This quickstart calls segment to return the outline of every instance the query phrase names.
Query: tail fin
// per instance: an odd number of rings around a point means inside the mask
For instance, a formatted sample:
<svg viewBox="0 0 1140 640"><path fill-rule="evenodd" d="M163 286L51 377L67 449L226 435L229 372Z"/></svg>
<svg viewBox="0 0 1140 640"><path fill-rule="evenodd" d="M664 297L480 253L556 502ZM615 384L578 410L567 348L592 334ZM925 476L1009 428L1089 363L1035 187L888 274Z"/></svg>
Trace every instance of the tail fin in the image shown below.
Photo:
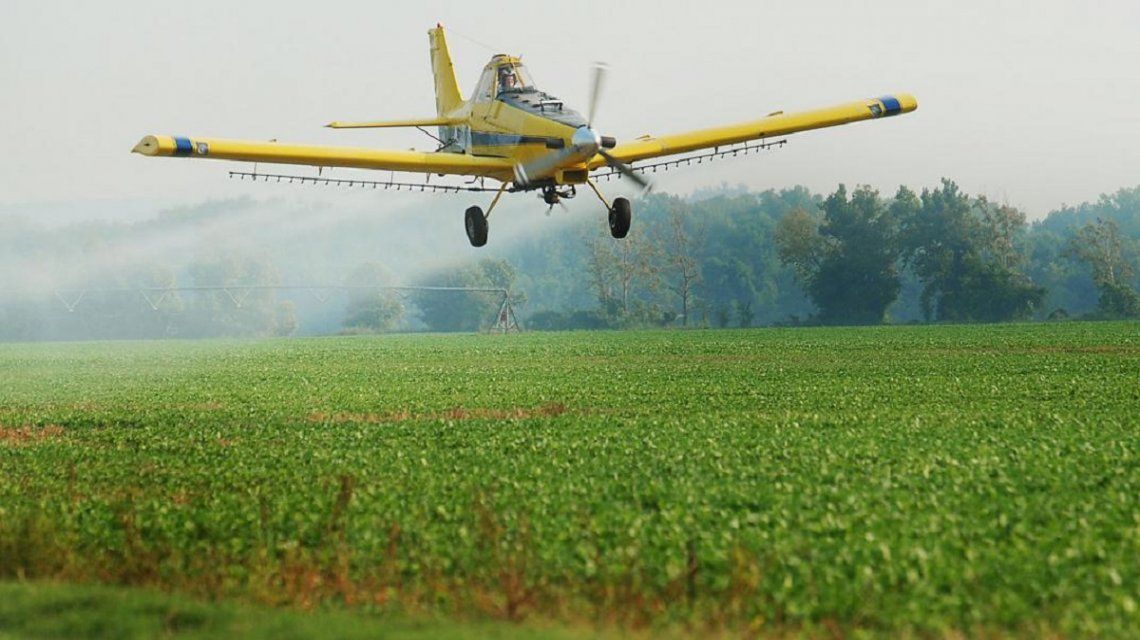
<svg viewBox="0 0 1140 640"><path fill-rule="evenodd" d="M443 116L461 105L463 100L459 90L450 54L442 26L438 24L435 29L429 30L429 37L432 68L434 79L437 109L437 115Z"/></svg>

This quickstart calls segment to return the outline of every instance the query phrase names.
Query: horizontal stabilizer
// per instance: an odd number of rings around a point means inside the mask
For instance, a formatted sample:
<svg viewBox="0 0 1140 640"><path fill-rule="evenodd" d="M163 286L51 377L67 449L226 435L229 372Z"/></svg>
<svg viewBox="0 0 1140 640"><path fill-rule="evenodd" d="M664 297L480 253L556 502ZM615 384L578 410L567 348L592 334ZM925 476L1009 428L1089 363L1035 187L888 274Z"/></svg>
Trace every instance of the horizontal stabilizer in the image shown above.
<svg viewBox="0 0 1140 640"><path fill-rule="evenodd" d="M335 121L330 123L325 127L337 129L382 128L413 127L448 126L458 124L463 121L452 118L442 117L401 120L361 122L349 122Z"/></svg>

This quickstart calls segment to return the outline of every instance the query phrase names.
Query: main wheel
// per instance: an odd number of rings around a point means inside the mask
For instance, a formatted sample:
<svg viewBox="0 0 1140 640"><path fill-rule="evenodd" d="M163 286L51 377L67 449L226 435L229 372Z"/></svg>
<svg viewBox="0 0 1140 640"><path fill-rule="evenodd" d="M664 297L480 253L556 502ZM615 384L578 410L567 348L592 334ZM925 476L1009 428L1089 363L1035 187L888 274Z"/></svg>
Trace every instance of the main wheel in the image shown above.
<svg viewBox="0 0 1140 640"><path fill-rule="evenodd" d="M465 215L465 227L468 238L472 246L477 247L481 247L486 244L488 235L488 222L482 210L479 206L472 206L467 209Z"/></svg>
<svg viewBox="0 0 1140 640"><path fill-rule="evenodd" d="M629 231L631 224L631 209L629 201L625 198L618 197L614 200L613 205L609 212L609 224L611 235L615 238L625 238Z"/></svg>

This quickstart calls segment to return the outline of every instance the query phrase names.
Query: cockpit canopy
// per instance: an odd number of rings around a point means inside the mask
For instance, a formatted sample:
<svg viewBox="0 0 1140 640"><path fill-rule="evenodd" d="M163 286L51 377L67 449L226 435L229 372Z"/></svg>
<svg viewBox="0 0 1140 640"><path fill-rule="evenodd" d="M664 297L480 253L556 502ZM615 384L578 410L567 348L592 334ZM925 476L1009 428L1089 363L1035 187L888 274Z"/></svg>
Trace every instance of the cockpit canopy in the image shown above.
<svg viewBox="0 0 1140 640"><path fill-rule="evenodd" d="M565 108L561 100L537 89L529 72L517 57L499 54L493 57L485 68L473 94L474 102L489 102L497 100L533 114L550 119L575 128L586 124L581 115L575 111Z"/></svg>
<svg viewBox="0 0 1140 640"><path fill-rule="evenodd" d="M505 93L520 93L537 91L529 72L521 62L516 58L504 55L496 55L484 70L473 95L478 102L489 101Z"/></svg>

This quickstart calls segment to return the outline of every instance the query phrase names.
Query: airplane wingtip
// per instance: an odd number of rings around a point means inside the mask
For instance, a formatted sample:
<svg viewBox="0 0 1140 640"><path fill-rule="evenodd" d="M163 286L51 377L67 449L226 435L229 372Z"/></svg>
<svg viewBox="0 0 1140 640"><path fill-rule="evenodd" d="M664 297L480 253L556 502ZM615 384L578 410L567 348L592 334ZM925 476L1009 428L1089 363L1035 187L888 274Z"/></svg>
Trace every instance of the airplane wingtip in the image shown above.
<svg viewBox="0 0 1140 640"><path fill-rule="evenodd" d="M149 156L152 156L157 154L159 147L157 137L153 135L146 135L132 148L131 152Z"/></svg>

